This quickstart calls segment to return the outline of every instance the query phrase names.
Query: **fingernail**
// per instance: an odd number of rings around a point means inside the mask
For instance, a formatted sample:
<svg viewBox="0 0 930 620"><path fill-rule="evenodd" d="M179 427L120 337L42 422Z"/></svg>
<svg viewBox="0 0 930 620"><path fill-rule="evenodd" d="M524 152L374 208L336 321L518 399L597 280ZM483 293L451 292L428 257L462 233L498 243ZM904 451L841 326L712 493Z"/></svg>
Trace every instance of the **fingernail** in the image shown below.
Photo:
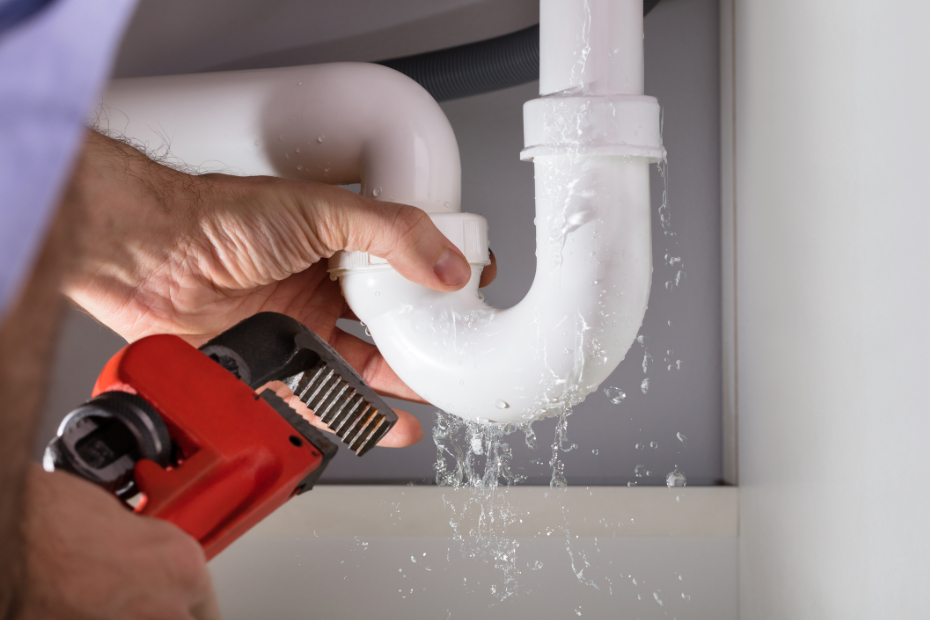
<svg viewBox="0 0 930 620"><path fill-rule="evenodd" d="M443 283L450 286L456 286L464 284L470 277L471 273L470 267L463 257L448 247L441 256L434 266L434 272Z"/></svg>

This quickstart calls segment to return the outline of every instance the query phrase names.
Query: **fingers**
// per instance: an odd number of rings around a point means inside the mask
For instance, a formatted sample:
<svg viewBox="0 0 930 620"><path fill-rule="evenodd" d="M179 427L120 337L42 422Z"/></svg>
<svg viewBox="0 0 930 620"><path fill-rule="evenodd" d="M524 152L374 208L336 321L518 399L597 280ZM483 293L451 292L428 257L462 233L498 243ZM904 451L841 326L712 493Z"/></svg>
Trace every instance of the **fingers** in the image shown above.
<svg viewBox="0 0 930 620"><path fill-rule="evenodd" d="M392 448L400 448L410 446L420 441L424 435L422 428L417 418L407 412L394 409L398 416L398 421L386 435L379 441L378 446Z"/></svg>
<svg viewBox="0 0 930 620"><path fill-rule="evenodd" d="M379 441L378 446L385 447L406 447L414 444L421 440L423 436L422 428L417 418L406 412L394 409L398 416L398 420L389 432ZM331 429L325 424L296 396L290 390L285 384L276 381L269 384L262 389L270 389L312 425L317 428L332 433Z"/></svg>
<svg viewBox="0 0 930 620"><path fill-rule="evenodd" d="M496 258L493 251L489 251L490 264L483 268L479 282L479 288L487 286L496 278L497 272L497 267Z"/></svg>
<svg viewBox="0 0 930 620"><path fill-rule="evenodd" d="M375 346L341 330L336 328L330 338L330 344L360 375L369 386L381 395L419 403L426 403L426 401L405 384L388 365L381 354Z"/></svg>
<svg viewBox="0 0 930 620"><path fill-rule="evenodd" d="M202 594L201 600L193 605L190 610L191 616L196 620L221 620L221 615L219 606L215 592L211 586L207 591Z"/></svg>
<svg viewBox="0 0 930 620"><path fill-rule="evenodd" d="M132 513L114 496L82 479L62 472L46 473L34 464L27 480L23 525L25 567L28 586L22 617L61 618L194 618L198 620L219 620L220 614L202 547L194 538L168 522Z"/></svg>
<svg viewBox="0 0 930 620"><path fill-rule="evenodd" d="M339 318L345 319L353 321L359 322L360 320L354 312L348 305L349 304L344 304L344 308Z"/></svg>
<svg viewBox="0 0 930 620"><path fill-rule="evenodd" d="M308 213L310 227L316 227L322 234L321 241L332 250L359 250L386 259L400 273L410 280L439 291L458 290L467 283L471 274L471 269L464 256L436 227L424 211L411 206L371 200L337 188L321 191L316 183L311 190L325 196L325 200L316 200Z"/></svg>
<svg viewBox="0 0 930 620"><path fill-rule="evenodd" d="M162 545L163 552L171 558L170 565L178 590L187 593L187 606L191 618L198 620L220 620L221 616L210 573L206 567L206 558L202 547L194 538L170 524L170 528L164 528L167 534ZM152 528L167 525L156 521L149 524Z"/></svg>

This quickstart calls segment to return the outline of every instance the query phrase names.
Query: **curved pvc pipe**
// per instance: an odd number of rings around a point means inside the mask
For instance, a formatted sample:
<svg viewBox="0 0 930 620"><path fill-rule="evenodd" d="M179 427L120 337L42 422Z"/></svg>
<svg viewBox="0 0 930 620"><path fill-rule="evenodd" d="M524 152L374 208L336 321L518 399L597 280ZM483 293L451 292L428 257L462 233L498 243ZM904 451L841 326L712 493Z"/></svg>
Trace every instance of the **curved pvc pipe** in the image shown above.
<svg viewBox="0 0 930 620"><path fill-rule="evenodd" d="M245 175L269 175L337 184L362 183L361 193L367 197L410 204L430 212L454 212L460 209L461 177L458 147L451 126L436 102L415 82L391 69L367 63L336 63L324 65L115 80L104 94L97 123L102 130L125 136L157 156L167 155L167 160L201 172L216 171Z"/></svg>
<svg viewBox="0 0 930 620"><path fill-rule="evenodd" d="M481 421L514 423L558 413L582 400L616 368L637 335L646 308L651 280L650 208L647 159L625 162L619 157L578 157L553 156L536 159L537 231L537 273L530 291L517 306L501 311L485 305L477 289L480 270L475 269L467 287L455 293L439 293L411 283L392 270L347 273L341 277L343 291L354 312L366 323L386 360L403 380L432 404L465 418Z"/></svg>
<svg viewBox="0 0 930 620"><path fill-rule="evenodd" d="M388 268L337 269L346 299L358 317L367 324L385 359L408 385L432 403L463 418L490 423L518 423L563 412L595 390L620 363L638 333L647 305L652 273L651 253L649 163L666 157L659 133L659 107L654 98L642 96L642 0L542 0L540 32L541 57L540 92L545 96L524 105L526 147L522 158L536 162L537 270L531 290L519 304L503 312L485 305L477 289L480 269L473 268L473 278L463 290L449 294L436 293L409 282Z"/></svg>
<svg viewBox="0 0 930 620"><path fill-rule="evenodd" d="M433 220L465 253L474 270L469 285L456 293L438 293L405 280L381 259L358 252L337 254L329 264L354 312L368 326L382 354L401 379L430 402L463 418L492 423L516 423L563 412L587 396L616 368L637 335L647 304L651 279L649 163L664 158L656 99L642 96L642 0L543 0L541 10L541 87L546 96L525 104L526 159L536 162L537 272L529 294L517 306L501 312L484 304L476 286L487 257L486 224L481 217L460 213L460 163L454 135L439 106L413 81L385 67L345 63L330 65L117 81L104 98L109 127L158 150L170 146L170 154L189 165L250 174L270 174L344 184L361 181L364 196L412 204L434 214Z"/></svg>

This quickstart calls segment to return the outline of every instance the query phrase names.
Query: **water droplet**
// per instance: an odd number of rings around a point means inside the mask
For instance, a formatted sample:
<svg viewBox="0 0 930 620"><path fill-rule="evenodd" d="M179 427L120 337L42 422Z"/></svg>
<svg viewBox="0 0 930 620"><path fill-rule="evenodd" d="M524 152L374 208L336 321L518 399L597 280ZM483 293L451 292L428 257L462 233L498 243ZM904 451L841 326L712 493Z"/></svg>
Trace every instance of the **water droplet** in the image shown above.
<svg viewBox="0 0 930 620"><path fill-rule="evenodd" d="M652 449L657 449L658 445L657 441L651 441L650 444L649 444Z"/></svg>
<svg viewBox="0 0 930 620"><path fill-rule="evenodd" d="M379 187L375 187L372 193L375 198L379 197L381 195L382 191L383 190Z"/></svg>
<svg viewBox="0 0 930 620"><path fill-rule="evenodd" d="M317 138L317 142L320 143L324 142L325 136L321 134Z"/></svg>
<svg viewBox="0 0 930 620"><path fill-rule="evenodd" d="M495 406L499 409L504 409L509 408L510 405L505 401L500 399L495 402Z"/></svg>
<svg viewBox="0 0 930 620"><path fill-rule="evenodd" d="M669 488L686 486L687 478L676 466L674 470L667 474L666 481L667 485Z"/></svg>
<svg viewBox="0 0 930 620"><path fill-rule="evenodd" d="M597 449L592 449L592 453L593 455L597 455L599 454L599 450Z"/></svg>
<svg viewBox="0 0 930 620"><path fill-rule="evenodd" d="M643 450L644 448L644 444L640 443L636 443L635 445L635 449L638 450Z"/></svg>
<svg viewBox="0 0 930 620"><path fill-rule="evenodd" d="M643 394L647 394L649 387L649 379L648 377L643 379L641 383L641 390Z"/></svg>
<svg viewBox="0 0 930 620"><path fill-rule="evenodd" d="M471 450L473 454L478 455L483 454L483 443L481 435L473 435L470 440Z"/></svg>
<svg viewBox="0 0 930 620"><path fill-rule="evenodd" d="M657 603L661 606L665 605L664 604L662 600L661 600L656 592L654 592L654 597Z"/></svg>
<svg viewBox="0 0 930 620"><path fill-rule="evenodd" d="M295 151L296 153L300 153L301 151L300 147L295 147Z"/></svg>
<svg viewBox="0 0 930 620"><path fill-rule="evenodd" d="M627 486L630 487L637 486L637 482L633 481L628 481Z"/></svg>
<svg viewBox="0 0 930 620"><path fill-rule="evenodd" d="M290 153L286 153L285 155L286 159L289 159L290 157Z"/></svg>
<svg viewBox="0 0 930 620"><path fill-rule="evenodd" d="M444 203L444 208L449 209L453 208L452 207L451 202L447 201L445 202Z"/></svg>
<svg viewBox="0 0 930 620"><path fill-rule="evenodd" d="M677 431L676 435L679 441L683 443L687 443L687 437L682 433Z"/></svg>
<svg viewBox="0 0 930 620"><path fill-rule="evenodd" d="M637 478L642 478L644 475L645 470L645 466L641 464L637 464L634 469L634 473Z"/></svg>
<svg viewBox="0 0 930 620"><path fill-rule="evenodd" d="M301 171L303 170L303 166L301 165L299 165L295 168L299 171Z"/></svg>
<svg viewBox="0 0 930 620"><path fill-rule="evenodd" d="M604 392L610 401L614 404L619 404L626 398L626 394L621 390L617 387L612 386L604 389Z"/></svg>
<svg viewBox="0 0 930 620"><path fill-rule="evenodd" d="M578 616L582 616L582 613L580 605L579 607L574 610L576 615Z"/></svg>
<svg viewBox="0 0 930 620"><path fill-rule="evenodd" d="M365 335L369 337L371 337L371 333L368 327L366 327L364 331Z"/></svg>

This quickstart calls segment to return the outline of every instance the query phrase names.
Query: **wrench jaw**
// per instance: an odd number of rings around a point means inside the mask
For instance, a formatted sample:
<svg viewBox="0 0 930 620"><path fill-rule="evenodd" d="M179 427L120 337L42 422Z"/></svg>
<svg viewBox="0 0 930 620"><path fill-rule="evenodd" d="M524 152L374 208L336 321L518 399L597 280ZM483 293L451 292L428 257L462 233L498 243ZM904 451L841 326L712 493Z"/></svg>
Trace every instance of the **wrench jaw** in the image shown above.
<svg viewBox="0 0 930 620"><path fill-rule="evenodd" d="M352 451L361 456L374 447L393 425L389 418L338 373L321 360L306 371L288 378L283 382L301 402L305 405L343 441Z"/></svg>
<svg viewBox="0 0 930 620"><path fill-rule="evenodd" d="M364 455L391 429L398 419L397 414L371 389L351 366L325 341L297 321L279 313L257 313L206 343L200 350L256 390L270 381L281 381L358 456Z"/></svg>

